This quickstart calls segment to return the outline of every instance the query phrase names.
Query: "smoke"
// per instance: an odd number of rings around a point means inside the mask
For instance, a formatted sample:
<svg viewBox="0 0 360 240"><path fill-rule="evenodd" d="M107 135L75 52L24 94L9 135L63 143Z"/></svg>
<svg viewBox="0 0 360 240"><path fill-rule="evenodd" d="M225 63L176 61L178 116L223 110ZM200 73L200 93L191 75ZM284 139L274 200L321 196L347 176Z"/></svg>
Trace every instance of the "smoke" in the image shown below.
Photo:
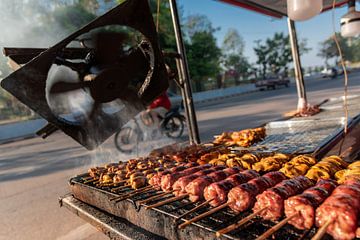
<svg viewBox="0 0 360 240"><path fill-rule="evenodd" d="M62 6L70 6L76 4L78 0L60 0L56 1L42 0L0 0L0 10L2 14L0 16L0 48L7 47L30 47L47 48L52 46L77 29L65 28L57 21L54 15L55 10ZM114 146L113 136L102 146L90 153L90 158L92 165L101 165L111 162L125 161L132 157L145 156L152 150L175 142L174 140L164 137L159 131L159 129L147 128L142 128L141 131L144 137L143 141L140 141L131 154L126 154L118 151ZM59 115L69 112L79 112L85 115L89 112L89 107L93 104L82 90L71 92L71 97L66 95L50 97L47 94L47 100L53 111ZM64 80L72 82L78 81L78 74L67 67L53 65L48 74L48 79L50 85L57 81L62 81ZM5 77L10 73L10 69L6 65L7 59L1 55L0 58L0 70L3 74L0 78ZM103 1L108 3L106 4L100 2L100 7L95 14L102 14L115 4L110 1ZM112 106L103 110L112 113L113 109L118 110L121 106L116 109ZM134 112L138 109L128 109L127 112ZM78 25L83 25L87 23L83 18L83 22ZM118 122L122 125L125 122ZM87 165L90 160L86 160ZM125 121L127 119L120 119Z"/></svg>
<svg viewBox="0 0 360 240"><path fill-rule="evenodd" d="M70 32L51 20L51 15L55 8L61 5L66 5L73 4L74 0L51 1L45 0L2 0L0 3L0 48L9 47L24 47L47 48L53 45L67 35ZM0 53L0 70L2 73L0 79L5 77L12 71L7 65L7 59Z"/></svg>

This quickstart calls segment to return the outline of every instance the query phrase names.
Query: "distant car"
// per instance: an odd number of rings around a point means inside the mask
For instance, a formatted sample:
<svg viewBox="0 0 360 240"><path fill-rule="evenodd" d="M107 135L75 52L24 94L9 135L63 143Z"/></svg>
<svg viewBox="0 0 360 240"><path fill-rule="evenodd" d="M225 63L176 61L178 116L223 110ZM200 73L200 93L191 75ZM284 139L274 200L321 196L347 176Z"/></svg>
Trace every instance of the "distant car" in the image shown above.
<svg viewBox="0 0 360 240"><path fill-rule="evenodd" d="M290 82L289 78L285 78L280 76L278 77L272 77L265 79L256 81L255 84L255 86L261 90L270 89L276 89L277 86L282 86L289 87Z"/></svg>
<svg viewBox="0 0 360 240"><path fill-rule="evenodd" d="M324 68L321 72L323 78L329 77L331 78L335 78L339 75L343 75L344 73L343 69L342 67L334 66L336 67ZM351 68L347 67L346 68L347 73L349 73L351 72Z"/></svg>

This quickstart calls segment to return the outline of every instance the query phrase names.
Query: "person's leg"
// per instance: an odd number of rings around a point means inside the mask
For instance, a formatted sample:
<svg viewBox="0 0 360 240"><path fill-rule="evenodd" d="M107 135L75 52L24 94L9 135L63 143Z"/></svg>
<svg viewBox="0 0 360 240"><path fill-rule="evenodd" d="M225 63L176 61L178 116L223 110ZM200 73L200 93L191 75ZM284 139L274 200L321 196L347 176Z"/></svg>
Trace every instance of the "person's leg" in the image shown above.
<svg viewBox="0 0 360 240"><path fill-rule="evenodd" d="M156 118L157 119L153 121L157 121L157 123L158 125L156 126L160 126L160 118L164 118L166 114L169 111L165 108L163 107L159 107L151 110L153 111L151 112L156 113ZM153 115L154 117L155 115L155 114Z"/></svg>
<svg viewBox="0 0 360 240"><path fill-rule="evenodd" d="M142 121L145 125L149 127L150 126L154 125L154 121L152 116L151 113L153 111L149 110L147 110L142 112L141 111L140 117Z"/></svg>

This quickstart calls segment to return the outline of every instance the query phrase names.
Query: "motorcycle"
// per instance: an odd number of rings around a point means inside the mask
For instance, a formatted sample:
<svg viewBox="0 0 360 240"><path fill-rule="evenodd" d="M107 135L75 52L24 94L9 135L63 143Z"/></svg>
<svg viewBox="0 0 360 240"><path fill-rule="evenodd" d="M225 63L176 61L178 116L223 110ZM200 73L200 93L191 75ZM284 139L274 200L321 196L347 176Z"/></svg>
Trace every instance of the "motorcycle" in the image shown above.
<svg viewBox="0 0 360 240"><path fill-rule="evenodd" d="M143 121L140 116L135 117L132 121L122 127L120 131L115 134L114 141L116 148L120 151L124 153L130 153L134 151L139 143L152 140L166 136L170 138L176 139L181 137L184 131L185 123L185 118L180 112L181 106L176 106L168 111L163 118L159 116L160 120L160 127L156 126L148 127Z"/></svg>

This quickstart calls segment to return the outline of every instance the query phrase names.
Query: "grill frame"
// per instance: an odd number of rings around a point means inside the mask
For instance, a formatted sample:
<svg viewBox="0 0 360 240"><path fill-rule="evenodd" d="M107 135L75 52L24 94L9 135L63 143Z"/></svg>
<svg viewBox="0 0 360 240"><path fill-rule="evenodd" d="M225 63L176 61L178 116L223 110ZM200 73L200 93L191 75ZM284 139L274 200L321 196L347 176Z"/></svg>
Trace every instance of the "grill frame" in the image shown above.
<svg viewBox="0 0 360 240"><path fill-rule="evenodd" d="M250 214L251 210L237 215L229 209L224 209L214 214L203 220L189 225L184 230L180 230L176 227L184 221L175 222L175 218L190 209L196 206L195 204L188 205L189 200L186 199L148 210L144 207L160 200L156 200L147 204L142 205L141 207L137 206L135 201L141 200L141 197L136 197L124 200L117 203L108 200L119 195L87 184L83 184L81 178L89 175L83 174L70 179L70 188L72 193L75 198L85 203L100 209L117 217L125 219L131 223L147 231L159 236L169 239L177 239L181 240L196 239L214 239L231 240L240 239L249 240L264 233L267 229L276 224L268 221L253 221L252 224L233 232L226 234L219 238L215 236L216 231L233 223ZM316 230L315 228L310 231L301 231L287 225L276 233L277 239L310 239ZM205 211L210 209L210 207L206 207L185 218L189 219ZM187 208L178 208L179 205L187 205ZM173 213L176 207L180 212ZM215 222L219 223L213 227L210 226Z"/></svg>

